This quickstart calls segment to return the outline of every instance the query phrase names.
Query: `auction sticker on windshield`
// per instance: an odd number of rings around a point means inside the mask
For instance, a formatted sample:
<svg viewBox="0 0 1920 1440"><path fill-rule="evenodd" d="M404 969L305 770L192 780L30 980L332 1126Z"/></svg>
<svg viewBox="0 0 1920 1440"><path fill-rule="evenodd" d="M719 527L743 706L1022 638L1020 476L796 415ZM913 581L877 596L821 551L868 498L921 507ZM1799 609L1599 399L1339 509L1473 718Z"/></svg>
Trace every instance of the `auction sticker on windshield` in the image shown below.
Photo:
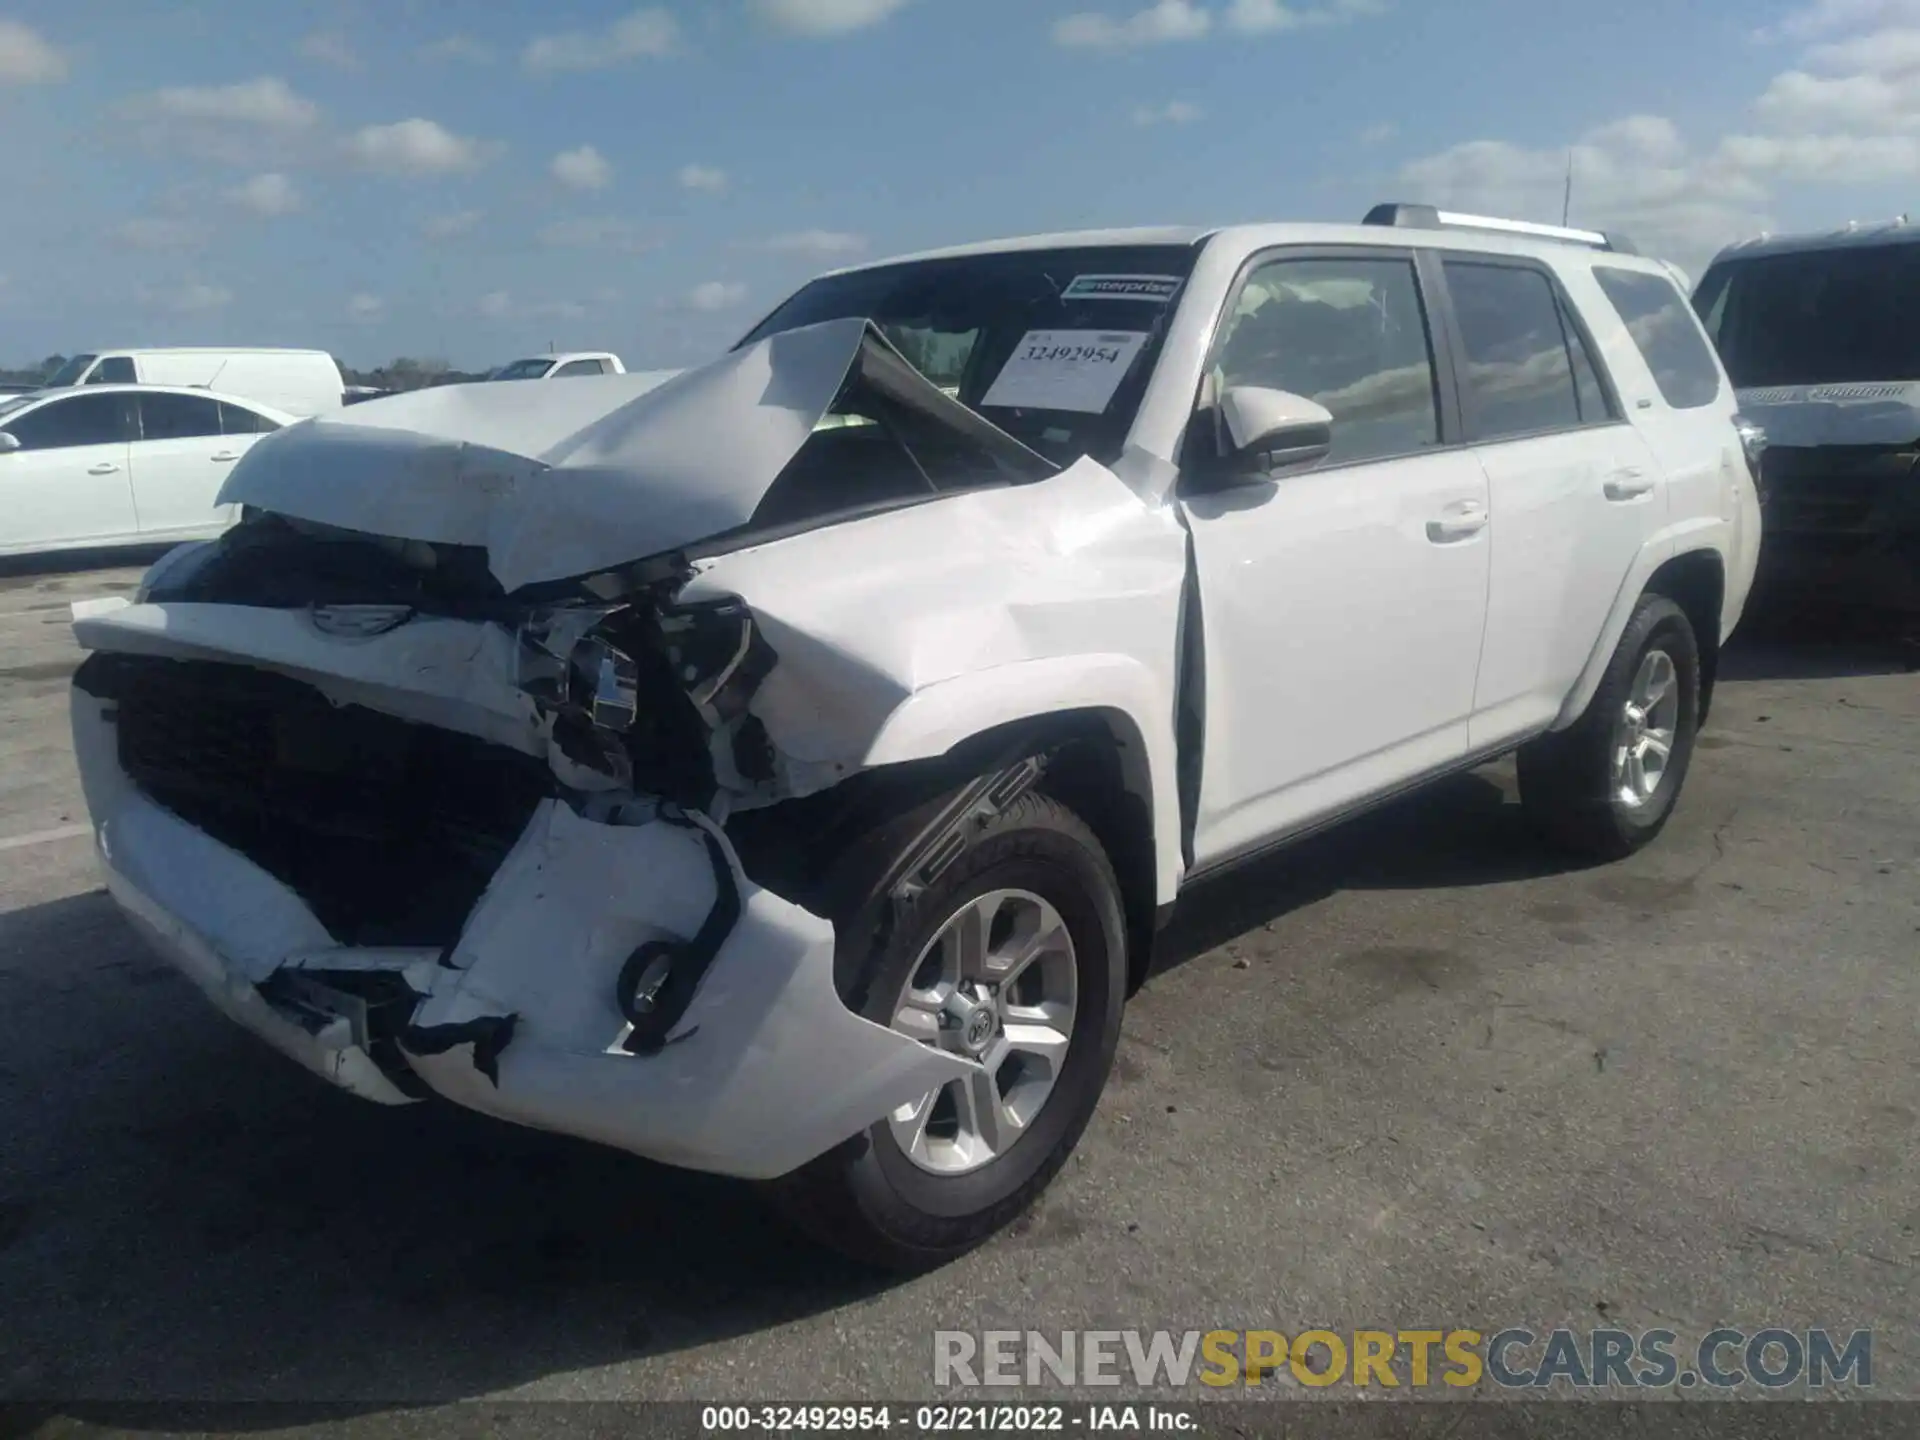
<svg viewBox="0 0 1920 1440"><path fill-rule="evenodd" d="M1088 330L1039 330L1026 333L980 403L985 407L1025 408L1095 414L1103 413L1148 337L1144 332L1107 332Z"/></svg>
<svg viewBox="0 0 1920 1440"><path fill-rule="evenodd" d="M1095 299L1164 302L1170 301L1182 282L1177 276L1133 275L1081 275L1073 279L1062 293L1064 300Z"/></svg>

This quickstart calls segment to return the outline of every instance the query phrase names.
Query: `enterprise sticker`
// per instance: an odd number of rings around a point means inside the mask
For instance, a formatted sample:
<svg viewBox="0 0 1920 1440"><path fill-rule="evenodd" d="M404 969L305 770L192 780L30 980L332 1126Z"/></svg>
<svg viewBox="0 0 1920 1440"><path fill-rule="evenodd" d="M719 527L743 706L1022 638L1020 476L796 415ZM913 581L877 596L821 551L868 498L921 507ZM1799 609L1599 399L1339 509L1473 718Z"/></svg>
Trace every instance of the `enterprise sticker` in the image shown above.
<svg viewBox="0 0 1920 1440"><path fill-rule="evenodd" d="M1061 294L1065 300L1104 299L1168 303L1181 285L1180 277L1144 275L1077 275Z"/></svg>

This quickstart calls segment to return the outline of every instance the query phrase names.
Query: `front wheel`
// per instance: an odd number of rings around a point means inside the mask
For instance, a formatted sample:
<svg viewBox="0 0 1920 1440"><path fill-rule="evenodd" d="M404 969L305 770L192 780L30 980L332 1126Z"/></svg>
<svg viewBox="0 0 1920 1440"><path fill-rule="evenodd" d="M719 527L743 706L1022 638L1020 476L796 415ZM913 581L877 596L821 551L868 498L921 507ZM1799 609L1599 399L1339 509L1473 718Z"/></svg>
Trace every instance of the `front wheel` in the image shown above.
<svg viewBox="0 0 1920 1440"><path fill-rule="evenodd" d="M1599 860L1621 859L1654 839L1670 817L1688 769L1699 724L1700 668L1697 638L1685 613L1669 598L1648 594L1639 601L1587 711L1566 731L1541 737L1520 749L1517 765L1523 811L1549 839L1573 853Z"/></svg>
<svg viewBox="0 0 1920 1440"><path fill-rule="evenodd" d="M774 1202L806 1233L859 1261L893 1269L924 1270L972 1249L1014 1218L1042 1191L1069 1156L1094 1111L1117 1047L1125 989L1125 933L1117 881L1099 842L1077 816L1045 795L1029 792L992 817L932 885L892 909L889 923L872 931L850 920L842 926L847 991L863 1017L971 1061L973 1073L905 1104L842 1146L768 1187Z"/></svg>

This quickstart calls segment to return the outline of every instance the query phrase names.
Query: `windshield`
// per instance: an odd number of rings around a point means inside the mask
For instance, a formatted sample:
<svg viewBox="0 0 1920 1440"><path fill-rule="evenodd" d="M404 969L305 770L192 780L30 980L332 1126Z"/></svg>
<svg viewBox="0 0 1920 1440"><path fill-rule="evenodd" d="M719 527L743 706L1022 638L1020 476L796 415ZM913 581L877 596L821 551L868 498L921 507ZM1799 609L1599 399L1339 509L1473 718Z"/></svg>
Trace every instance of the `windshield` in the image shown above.
<svg viewBox="0 0 1920 1440"><path fill-rule="evenodd" d="M554 362L551 357L518 360L498 368L487 377L491 380L519 380L543 378Z"/></svg>
<svg viewBox="0 0 1920 1440"><path fill-rule="evenodd" d="M1713 267L1703 280L1694 302L1735 385L1742 388L1920 379L1920 244L1902 244L1793 253L1736 260Z"/></svg>
<svg viewBox="0 0 1920 1440"><path fill-rule="evenodd" d="M927 378L1039 453L1064 464L1087 454L1108 463L1119 455L1179 293L1198 253L1195 246L1170 245L1015 251L895 264L817 279L799 291L740 343L837 318L870 318L893 345Z"/></svg>
<svg viewBox="0 0 1920 1440"><path fill-rule="evenodd" d="M71 386L78 383L80 377L97 357L93 354L82 354L70 358L53 373L44 383L49 387Z"/></svg>

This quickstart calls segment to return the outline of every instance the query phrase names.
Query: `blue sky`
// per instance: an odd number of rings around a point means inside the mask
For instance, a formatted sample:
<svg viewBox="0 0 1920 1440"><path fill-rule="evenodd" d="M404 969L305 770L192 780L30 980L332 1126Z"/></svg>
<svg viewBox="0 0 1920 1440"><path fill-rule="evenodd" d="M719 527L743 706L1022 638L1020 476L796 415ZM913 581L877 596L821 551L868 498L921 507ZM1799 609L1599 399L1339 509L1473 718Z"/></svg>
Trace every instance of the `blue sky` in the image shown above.
<svg viewBox="0 0 1920 1440"><path fill-rule="evenodd" d="M107 344L257 343L325 346L355 366L412 353L472 367L547 348L616 348L632 365L684 363L714 352L806 276L833 265L952 241L1088 225L1356 218L1379 199L1425 200L1556 220L1569 149L1576 159L1575 222L1621 226L1694 271L1727 238L1890 215L1912 204L1920 159L1920 0L1698 0L1571 7L1514 0L996 0L500 0L0 1L0 363Z"/></svg>

